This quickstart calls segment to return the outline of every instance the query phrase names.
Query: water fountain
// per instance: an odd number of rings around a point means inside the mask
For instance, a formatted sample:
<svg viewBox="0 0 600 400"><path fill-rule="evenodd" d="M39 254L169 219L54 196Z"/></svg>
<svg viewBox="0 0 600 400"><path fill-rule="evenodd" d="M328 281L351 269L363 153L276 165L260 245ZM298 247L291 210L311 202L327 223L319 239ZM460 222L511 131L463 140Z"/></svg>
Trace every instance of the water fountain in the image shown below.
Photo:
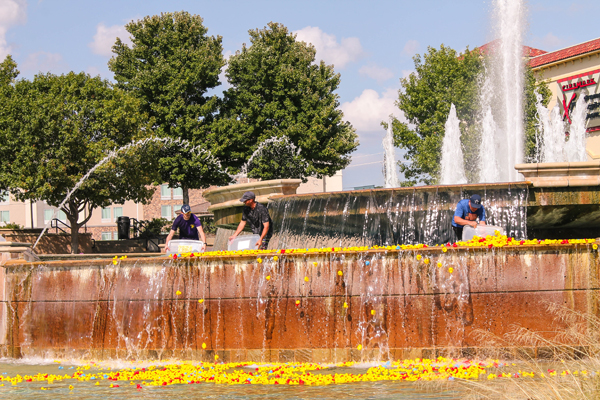
<svg viewBox="0 0 600 400"><path fill-rule="evenodd" d="M600 220L600 165L577 165L567 184L532 178L529 169L539 173L544 167L517 166L527 180L519 183L513 165L519 161L519 114L513 114L512 103L504 98L500 114L482 114L494 136L485 145L505 144L482 180L504 179L504 183L461 184L300 195L293 194L297 180L234 185L208 192L219 229L237 225L241 211L240 192L253 189L268 202L276 230L269 253L221 254L197 258L125 259L35 263L9 261L0 267L0 352L11 357L64 357L141 360L174 358L209 361L274 361L323 362L381 360L452 355L468 357L504 357L516 349L499 348L474 333L484 331L503 336L516 324L549 337L548 327L564 328L547 309L548 304L562 304L577 312L598 314L596 296L600 258L590 242L552 243L525 242L533 236L558 237L597 237ZM491 223L503 226L519 245L499 247L434 246L452 241L450 223L456 202L474 193L481 194ZM519 73L514 57L520 58L520 34L509 33L503 21L500 30L507 35L503 67L494 72L506 77L499 79L507 95L510 75ZM522 20L522 3L498 0L495 5L503 12L502 21ZM451 113L447 130L459 136L457 115ZM542 345L525 349L533 355L544 353ZM563 351L569 351L575 343L566 342ZM482 154L488 154L494 147L482 147ZM576 125L572 134L573 144L577 140ZM385 246L366 250L360 246ZM330 247L312 252L310 247ZM412 247L396 246L421 243Z"/></svg>

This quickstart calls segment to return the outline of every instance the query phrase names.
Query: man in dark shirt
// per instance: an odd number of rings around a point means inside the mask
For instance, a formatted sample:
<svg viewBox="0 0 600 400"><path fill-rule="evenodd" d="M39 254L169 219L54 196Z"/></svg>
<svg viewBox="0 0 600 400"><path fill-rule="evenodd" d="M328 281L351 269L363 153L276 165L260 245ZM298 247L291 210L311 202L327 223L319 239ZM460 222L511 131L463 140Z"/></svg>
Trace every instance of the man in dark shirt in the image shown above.
<svg viewBox="0 0 600 400"><path fill-rule="evenodd" d="M188 204L181 206L181 213L174 221L170 232L166 240L165 250L167 249L170 241L179 228L179 235L180 239L200 240L200 237L203 243L203 250L206 250L206 238L202 226L202 224L198 217L191 213L191 208Z"/></svg>
<svg viewBox="0 0 600 400"><path fill-rule="evenodd" d="M245 192L240 201L245 204L242 215L242 219L236 231L228 240L231 241L240 234L248 222L253 233L261 236L256 245L260 249L266 249L269 241L273 233L273 225L267 209L265 206L255 201L255 196L253 192Z"/></svg>

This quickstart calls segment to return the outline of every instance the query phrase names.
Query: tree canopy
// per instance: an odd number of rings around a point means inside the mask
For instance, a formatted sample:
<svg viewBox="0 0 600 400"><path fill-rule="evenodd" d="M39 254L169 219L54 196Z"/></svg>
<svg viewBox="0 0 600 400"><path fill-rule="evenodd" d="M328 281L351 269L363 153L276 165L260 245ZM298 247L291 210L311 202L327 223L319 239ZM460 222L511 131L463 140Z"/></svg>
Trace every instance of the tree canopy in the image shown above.
<svg viewBox="0 0 600 400"><path fill-rule="evenodd" d="M156 134L161 137L186 140L191 145L187 147L166 146L159 156L160 183L167 183L172 187L183 187L184 203L188 203L188 189L200 189L215 184L226 184L230 179L217 162L206 152L211 150L208 144L207 135L218 106L218 96L207 94L208 90L219 86L219 74L225 63L222 53L221 37L208 36L201 17L183 11L152 16L128 23L125 27L131 36L132 43L131 47L118 38L113 48L115 55L109 62L109 69L115 73L116 86L132 94L141 100L141 109L154 119ZM189 151L192 146L203 151Z"/></svg>
<svg viewBox="0 0 600 400"><path fill-rule="evenodd" d="M461 140L465 157L477 157L480 134L478 129L480 76L485 67L486 59L477 49L460 54L450 47L441 45L439 49L430 47L423 56L417 54L414 58L415 72L401 80L401 89L396 103L409 122L405 123L395 119L393 125L395 145L405 150L405 162L400 162L400 169L406 178L402 185L411 186L419 183L436 184L440 173L441 150L444 134L444 126L449 114L451 104L455 104L457 115L460 121ZM530 69L526 67L525 94L525 111L524 118L526 133L526 158L532 153L536 126L536 115L534 90L538 90L545 99L549 99L549 90L544 83L538 84ZM471 181L477 177L477 171L467 170L467 177Z"/></svg>
<svg viewBox="0 0 600 400"><path fill-rule="evenodd" d="M335 91L339 86L341 76L335 73L333 66L315 62L316 51L312 45L297 41L295 36L283 25L270 22L265 29L249 30L251 46L245 46L229 59L226 75L231 87L225 91L221 115L212 132L211 138L227 166L240 168L265 141L275 137L287 137L292 144L301 150L300 156L271 158L262 162L255 162L249 169L249 176L263 179L320 177L332 175L349 164L350 160L349 154L358 146L357 136L353 127L343 119L343 114L339 108L339 98ZM283 142L271 142L280 146ZM295 150L289 148L290 155Z"/></svg>
<svg viewBox="0 0 600 400"><path fill-rule="evenodd" d="M3 155L2 170L0 177L0 187L5 187L19 200L42 200L57 208L81 178L114 149L129 144L133 140L147 136L147 117L139 112L140 107L139 100L118 89L114 89L107 81L81 73L69 73L65 75L39 74L31 81L24 79L16 81L16 67L7 59L2 65L0 76L13 76L13 82L2 88L0 103L0 151ZM145 203L152 195L153 189L147 186L157 178L151 174L156 168L156 146L150 146L145 157L140 149L133 147L128 151L124 151L91 174L72 195L68 202L61 208L65 213L70 224L72 235L72 253L78 252L78 229L91 218L93 208L108 206L114 203L121 204L127 200Z"/></svg>

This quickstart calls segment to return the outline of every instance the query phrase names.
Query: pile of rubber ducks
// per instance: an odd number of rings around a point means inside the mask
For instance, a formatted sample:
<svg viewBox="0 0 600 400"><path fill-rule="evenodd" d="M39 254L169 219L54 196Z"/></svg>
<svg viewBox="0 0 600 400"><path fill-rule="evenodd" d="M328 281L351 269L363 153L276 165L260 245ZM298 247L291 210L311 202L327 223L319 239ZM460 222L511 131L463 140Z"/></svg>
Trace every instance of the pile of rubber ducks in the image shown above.
<svg viewBox="0 0 600 400"><path fill-rule="evenodd" d="M50 390L52 386L63 387L68 384L71 391L78 382L95 382L96 386L118 388L122 385L135 386L139 389L149 386L160 386L208 383L236 385L241 384L268 385L302 385L319 386L360 382L393 381L411 381L468 380L510 378L541 378L572 375L595 376L598 372L578 371L572 372L565 370L560 373L554 370L548 370L548 375L520 370L508 372L509 364L494 360L480 362L469 360L438 357L437 359L421 359L398 361L389 361L367 369L365 373L338 373L339 368L361 367L353 362L324 365L313 363L257 363L245 362L223 363L196 363L188 362L113 370L96 367L93 373L89 371L90 365L79 366L73 374L46 374L6 376L0 374L0 387L9 382L13 386L23 383L43 382L46 386L42 386L40 390ZM328 372L333 366L337 368Z"/></svg>
<svg viewBox="0 0 600 400"><path fill-rule="evenodd" d="M228 251L215 251L200 253L190 253L172 254L172 259L186 258L207 257L258 256L266 254L270 255L275 254L279 255L284 254L313 254L343 252L347 252L388 251L395 251L429 249L441 249L445 253L448 249L468 247L490 248L496 248L522 246L590 244L591 244L594 251L598 248L595 239L551 239L539 240L535 239L527 240L517 240L502 234L495 230L495 234L484 237L475 236L470 240L431 246L423 244L384 246L371 246L333 247L271 250L250 250Z"/></svg>

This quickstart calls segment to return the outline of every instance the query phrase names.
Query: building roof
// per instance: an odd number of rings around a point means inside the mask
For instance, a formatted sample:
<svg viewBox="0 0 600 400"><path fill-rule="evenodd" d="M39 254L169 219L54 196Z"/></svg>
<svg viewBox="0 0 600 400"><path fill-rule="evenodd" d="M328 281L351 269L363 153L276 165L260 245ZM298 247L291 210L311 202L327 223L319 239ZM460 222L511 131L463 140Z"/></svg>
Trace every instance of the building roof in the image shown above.
<svg viewBox="0 0 600 400"><path fill-rule="evenodd" d="M600 50L600 38L598 38L593 40L558 50L535 56L533 56L529 61L529 65L533 68L539 67L548 64L558 61L581 55L595 51Z"/></svg>
<svg viewBox="0 0 600 400"><path fill-rule="evenodd" d="M496 39L481 46L473 50L479 50L482 54L487 55L494 52L494 51L499 44L501 39ZM527 46L523 46L522 56L527 57L534 57L548 53L546 51L534 48Z"/></svg>

